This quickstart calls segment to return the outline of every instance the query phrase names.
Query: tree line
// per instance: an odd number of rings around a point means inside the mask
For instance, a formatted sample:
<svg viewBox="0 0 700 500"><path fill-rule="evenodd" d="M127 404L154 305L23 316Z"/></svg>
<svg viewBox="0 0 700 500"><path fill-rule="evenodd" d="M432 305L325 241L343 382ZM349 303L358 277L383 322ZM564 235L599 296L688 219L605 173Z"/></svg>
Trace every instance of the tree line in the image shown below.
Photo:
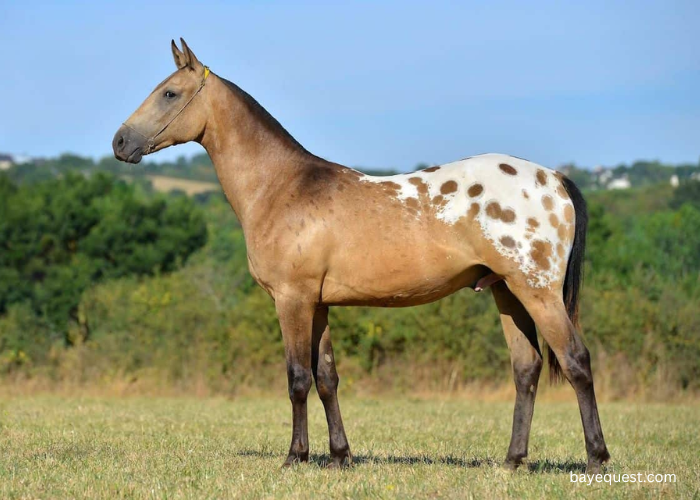
<svg viewBox="0 0 700 500"><path fill-rule="evenodd" d="M216 392L229 393L252 387L267 388L283 375L283 347L272 302L248 275L243 233L221 193L199 199L154 193L141 183L128 183L111 174L78 167L45 176L31 170L0 175L0 378L18 377L90 383L118 380L186 387L199 383ZM700 388L700 313L700 182L687 179L675 188L666 182L652 183L624 191L587 191L590 218L582 308L583 333L592 350L603 389L614 397L652 390L655 398ZM332 309L332 336L346 390L377 385L411 391L417 384L438 389L476 381L506 381L509 376L509 356L491 295L462 291L436 303L409 309L338 308Z"/></svg>

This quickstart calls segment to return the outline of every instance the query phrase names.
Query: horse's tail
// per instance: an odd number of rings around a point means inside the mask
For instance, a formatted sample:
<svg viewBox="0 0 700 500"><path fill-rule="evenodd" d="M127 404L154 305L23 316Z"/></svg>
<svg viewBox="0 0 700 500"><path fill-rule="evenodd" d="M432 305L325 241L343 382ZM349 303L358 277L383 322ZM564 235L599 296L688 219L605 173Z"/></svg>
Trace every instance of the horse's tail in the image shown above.
<svg viewBox="0 0 700 500"><path fill-rule="evenodd" d="M575 328L579 329L579 296L581 285L583 281L583 267L588 219L587 204L580 190L568 177L562 175L561 180L573 204L575 213L575 232L573 244L568 261L563 290L563 297L568 315ZM554 383L563 379L562 370L551 348L548 345L548 358L550 378L550 382Z"/></svg>

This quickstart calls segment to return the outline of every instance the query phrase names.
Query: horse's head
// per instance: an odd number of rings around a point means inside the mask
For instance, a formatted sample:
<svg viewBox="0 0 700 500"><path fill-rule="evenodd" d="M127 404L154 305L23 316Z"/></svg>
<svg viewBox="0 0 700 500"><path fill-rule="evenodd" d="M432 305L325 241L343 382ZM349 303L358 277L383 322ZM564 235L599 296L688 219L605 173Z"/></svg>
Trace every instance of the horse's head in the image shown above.
<svg viewBox="0 0 700 500"><path fill-rule="evenodd" d="M116 159L138 164L143 156L170 146L195 140L202 134L206 123L206 114L199 101L209 74L209 70L199 61L182 38L182 52L172 40L171 44L173 56L178 69L161 83L153 91L132 115L124 123L115 134L112 145Z"/></svg>

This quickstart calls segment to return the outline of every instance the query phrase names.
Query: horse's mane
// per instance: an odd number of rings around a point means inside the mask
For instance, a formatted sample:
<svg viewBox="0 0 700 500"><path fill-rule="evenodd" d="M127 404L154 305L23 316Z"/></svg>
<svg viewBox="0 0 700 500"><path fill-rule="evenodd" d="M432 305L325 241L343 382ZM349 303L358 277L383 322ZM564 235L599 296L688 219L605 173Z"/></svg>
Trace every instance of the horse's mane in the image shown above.
<svg viewBox="0 0 700 500"><path fill-rule="evenodd" d="M268 130L282 139L288 141L294 146L306 152L306 150L262 105L249 94L232 82L220 77L220 78L234 94L238 96L241 100Z"/></svg>

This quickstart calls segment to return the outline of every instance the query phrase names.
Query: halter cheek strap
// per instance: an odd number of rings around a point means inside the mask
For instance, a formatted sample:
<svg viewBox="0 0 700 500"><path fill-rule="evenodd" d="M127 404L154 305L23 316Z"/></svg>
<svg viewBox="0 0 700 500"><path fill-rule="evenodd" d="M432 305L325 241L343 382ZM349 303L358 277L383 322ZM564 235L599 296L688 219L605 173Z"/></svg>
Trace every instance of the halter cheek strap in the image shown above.
<svg viewBox="0 0 700 500"><path fill-rule="evenodd" d="M180 109L157 133L149 138L125 122L122 124L137 134L146 139L147 143L146 148L142 154L146 155L150 153L155 149L155 139L164 132L187 107L200 92L204 88L207 79L210 73L210 69L206 66L204 66L204 73L199 87L186 103Z"/></svg>

